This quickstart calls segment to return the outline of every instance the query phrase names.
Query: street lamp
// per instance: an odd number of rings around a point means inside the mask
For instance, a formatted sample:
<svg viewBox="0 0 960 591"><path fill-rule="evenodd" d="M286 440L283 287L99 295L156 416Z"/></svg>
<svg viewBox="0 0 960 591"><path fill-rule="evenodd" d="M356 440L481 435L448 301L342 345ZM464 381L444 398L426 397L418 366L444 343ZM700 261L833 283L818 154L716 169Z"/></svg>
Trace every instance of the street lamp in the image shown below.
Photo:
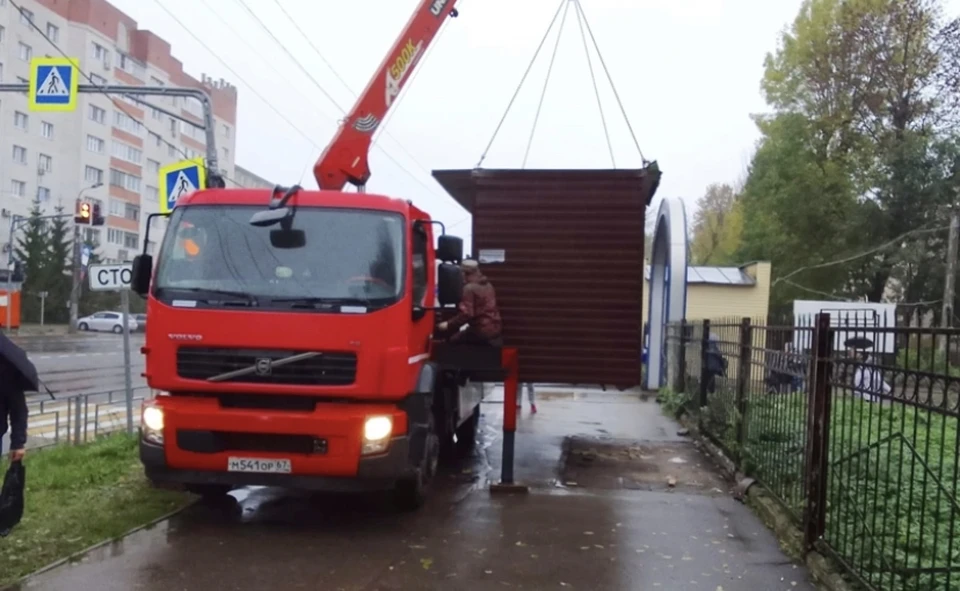
<svg viewBox="0 0 960 591"><path fill-rule="evenodd" d="M72 286L70 298L70 316L68 330L69 333L75 333L77 324L81 276L81 267L82 263L81 256L82 246L80 232L80 225L75 222L74 227L73 254L72 277ZM103 182L97 182L80 190L77 195L76 202L80 202L85 192L103 186Z"/></svg>

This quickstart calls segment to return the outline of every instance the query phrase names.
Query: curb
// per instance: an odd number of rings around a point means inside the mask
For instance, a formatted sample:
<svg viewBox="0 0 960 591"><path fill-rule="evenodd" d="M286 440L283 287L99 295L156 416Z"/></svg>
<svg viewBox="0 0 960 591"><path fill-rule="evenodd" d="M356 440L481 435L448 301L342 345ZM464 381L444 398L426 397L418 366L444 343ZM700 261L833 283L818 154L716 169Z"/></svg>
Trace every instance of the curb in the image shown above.
<svg viewBox="0 0 960 591"><path fill-rule="evenodd" d="M831 560L816 550L804 554L803 534L764 486L758 482L746 489L744 501L761 519L764 523L777 537L782 549L791 557L804 563L819 586L828 591L857 591L857 588L845 580ZM741 481L744 476L737 471L734 463L723 451L700 432L698 423L685 414L678 421L690 431L690 436L718 463L724 476L735 482Z"/></svg>
<svg viewBox="0 0 960 591"><path fill-rule="evenodd" d="M126 538L137 533L154 527L159 524L176 516L194 505L198 501L193 500L181 507L139 526L133 528L122 534L102 541L57 560L21 578L0 591L15 591L28 582L32 578L46 573L67 564L72 563L92 552Z"/></svg>

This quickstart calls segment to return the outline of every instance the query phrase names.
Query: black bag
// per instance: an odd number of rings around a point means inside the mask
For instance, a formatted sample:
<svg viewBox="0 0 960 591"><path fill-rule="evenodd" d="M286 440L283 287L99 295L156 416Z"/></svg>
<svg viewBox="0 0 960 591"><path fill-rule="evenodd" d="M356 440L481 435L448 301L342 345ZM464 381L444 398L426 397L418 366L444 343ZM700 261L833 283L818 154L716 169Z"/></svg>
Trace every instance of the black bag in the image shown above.
<svg viewBox="0 0 960 591"><path fill-rule="evenodd" d="M21 462L13 462L6 473L0 493L0 537L6 537L20 521L23 515L24 509L25 468Z"/></svg>

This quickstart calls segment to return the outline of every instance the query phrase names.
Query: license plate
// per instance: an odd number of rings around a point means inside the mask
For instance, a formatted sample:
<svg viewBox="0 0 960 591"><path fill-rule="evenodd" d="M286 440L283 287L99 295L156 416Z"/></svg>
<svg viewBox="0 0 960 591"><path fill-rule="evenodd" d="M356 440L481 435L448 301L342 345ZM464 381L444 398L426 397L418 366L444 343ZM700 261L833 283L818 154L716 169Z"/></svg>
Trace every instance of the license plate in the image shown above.
<svg viewBox="0 0 960 591"><path fill-rule="evenodd" d="M227 470L231 472L275 473L289 474L292 470L290 459L265 459L251 458L229 457Z"/></svg>

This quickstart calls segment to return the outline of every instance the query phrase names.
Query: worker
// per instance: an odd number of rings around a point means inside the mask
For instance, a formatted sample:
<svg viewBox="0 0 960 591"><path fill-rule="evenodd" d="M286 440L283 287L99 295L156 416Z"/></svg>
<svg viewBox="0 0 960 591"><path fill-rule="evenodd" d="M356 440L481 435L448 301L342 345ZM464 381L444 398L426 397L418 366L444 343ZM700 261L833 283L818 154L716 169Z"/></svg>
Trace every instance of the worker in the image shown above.
<svg viewBox="0 0 960 591"><path fill-rule="evenodd" d="M439 331L456 330L467 324L467 329L454 333L449 342L464 344L485 344L495 346L502 346L501 330L502 325L494 288L490 281L482 274L477 260L467 259L461 263L464 285L461 301L458 307L459 313L453 318L438 325Z"/></svg>

